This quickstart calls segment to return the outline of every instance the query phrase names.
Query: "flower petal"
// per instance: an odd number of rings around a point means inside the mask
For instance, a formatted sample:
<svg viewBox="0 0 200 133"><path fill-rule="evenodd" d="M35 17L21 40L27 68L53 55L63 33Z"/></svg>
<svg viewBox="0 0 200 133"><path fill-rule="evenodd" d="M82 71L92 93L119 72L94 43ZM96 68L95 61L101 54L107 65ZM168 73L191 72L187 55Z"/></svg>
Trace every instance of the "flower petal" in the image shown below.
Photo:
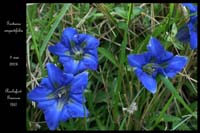
<svg viewBox="0 0 200 133"><path fill-rule="evenodd" d="M47 66L48 73L48 77L52 84L54 88L58 88L64 84L64 81L63 83L64 79L63 80L64 76L63 78L63 72L57 67L53 64L51 63L47 63L46 68Z"/></svg>
<svg viewBox="0 0 200 133"><path fill-rule="evenodd" d="M52 100L42 101L38 102L37 106L39 106L37 107L44 111L49 108L51 108L52 105L56 103L56 100L54 99L50 99Z"/></svg>
<svg viewBox="0 0 200 133"><path fill-rule="evenodd" d="M82 104L75 102L67 104L68 110L68 112L71 118L78 118L81 117L79 118L88 117L89 113L86 107Z"/></svg>
<svg viewBox="0 0 200 133"><path fill-rule="evenodd" d="M76 75L71 83L71 93L84 93L82 92L86 89L88 81L88 72L83 72L81 73L77 75Z"/></svg>
<svg viewBox="0 0 200 133"><path fill-rule="evenodd" d="M93 57L98 58L98 54L97 49L88 49L84 51L86 53L84 54L95 56Z"/></svg>
<svg viewBox="0 0 200 133"><path fill-rule="evenodd" d="M155 57L158 57L159 58L161 54L162 56L163 52L165 52L164 48L161 44L160 41L153 37L151 37L148 45L147 46L148 51Z"/></svg>
<svg viewBox="0 0 200 133"><path fill-rule="evenodd" d="M66 54L67 56L66 51L69 51L69 49L65 47L62 43L58 42L60 43L55 44L57 45L50 46L49 45L48 50L55 55L60 56L66 56Z"/></svg>
<svg viewBox="0 0 200 133"><path fill-rule="evenodd" d="M157 85L156 81L152 76L148 75L140 69L136 69L135 72L137 76L147 90L148 90L152 93L154 94L156 91Z"/></svg>
<svg viewBox="0 0 200 133"><path fill-rule="evenodd" d="M60 116L60 121L63 121L64 122L70 118L70 116L68 112L68 106L65 105L63 108L62 112Z"/></svg>
<svg viewBox="0 0 200 133"><path fill-rule="evenodd" d="M198 43L197 42L197 32L195 32L191 31L190 34L191 35L190 44L191 49L193 49L193 50L197 48Z"/></svg>
<svg viewBox="0 0 200 133"><path fill-rule="evenodd" d="M51 83L49 79L50 78L43 78L41 82L40 81L40 86L46 88L53 90L54 90L54 88Z"/></svg>
<svg viewBox="0 0 200 133"><path fill-rule="evenodd" d="M85 93L70 93L70 98L74 101L81 103L81 104L86 102L86 100L84 94Z"/></svg>
<svg viewBox="0 0 200 133"><path fill-rule="evenodd" d="M142 66L149 62L149 61L151 57L152 56L148 53L150 52L144 52L146 53L138 54L129 54L128 57L128 61L129 65L133 67L137 67L142 68Z"/></svg>
<svg viewBox="0 0 200 133"><path fill-rule="evenodd" d="M58 79L61 79L59 77L63 76L62 75L62 71L53 64L51 63L47 63L46 66L48 71L48 75L49 79L54 87L55 88L57 88L57 86L55 86L55 84L60 85L60 83Z"/></svg>
<svg viewBox="0 0 200 133"><path fill-rule="evenodd" d="M37 87L31 91L27 94L27 97L29 100L36 101L36 102L48 100L47 96L51 93L52 93L52 90L48 88L38 87Z"/></svg>
<svg viewBox="0 0 200 133"><path fill-rule="evenodd" d="M63 64L71 61L71 60L75 60L71 57L67 56L60 56L59 61L62 65Z"/></svg>
<svg viewBox="0 0 200 133"><path fill-rule="evenodd" d="M82 37L83 42L82 40L82 44L84 41L86 43L84 47L84 50L92 49L96 49L99 45L100 41L99 43L99 40L94 37L90 35L80 34L81 35L79 35L81 39Z"/></svg>
<svg viewBox="0 0 200 133"><path fill-rule="evenodd" d="M61 110L59 109L58 109L57 105L58 107L58 103L53 103L55 104L51 104L53 105L44 111L45 116L45 120L47 123L49 129L51 130L55 130L58 126L60 119L61 114L62 112L62 108Z"/></svg>
<svg viewBox="0 0 200 133"><path fill-rule="evenodd" d="M69 84L73 79L74 75L73 77L73 74L65 73L63 73L62 83L65 85Z"/></svg>
<svg viewBox="0 0 200 133"><path fill-rule="evenodd" d="M190 45L192 49L196 49L197 47L197 32L196 31L198 30L194 28L196 28L192 23L188 23L188 25L190 36Z"/></svg>
<svg viewBox="0 0 200 133"><path fill-rule="evenodd" d="M70 49L71 47L71 41L72 41L74 36L79 33L77 31L77 30L73 28L69 27L70 28L67 28L63 31L61 39L61 44L62 42L65 46L66 47Z"/></svg>
<svg viewBox="0 0 200 133"><path fill-rule="evenodd" d="M86 54L80 62L84 62L82 63L84 64L86 69L97 70L98 64L98 58L97 58L92 55L87 54L87 56Z"/></svg>
<svg viewBox="0 0 200 133"><path fill-rule="evenodd" d="M190 39L189 29L186 23L183 27L181 27L175 37L181 42L186 43L188 43Z"/></svg>
<svg viewBox="0 0 200 133"><path fill-rule="evenodd" d="M86 69L84 64L83 63L83 62L72 59L73 58L60 57L59 60L63 65L64 67L64 72L74 74L76 74L85 70Z"/></svg>
<svg viewBox="0 0 200 133"><path fill-rule="evenodd" d="M159 64L167 61L167 60L171 60L169 59L173 58L173 53L166 51L165 51L159 56L161 57L157 58L156 62Z"/></svg>
<svg viewBox="0 0 200 133"><path fill-rule="evenodd" d="M172 78L173 77L177 74L176 73L180 72L185 66L188 60L187 57L183 56L174 56L172 59L167 62L168 64L166 68L164 69L166 74L165 76Z"/></svg>
<svg viewBox="0 0 200 133"><path fill-rule="evenodd" d="M85 46L80 46L82 45L86 45L81 43L83 43L86 38L87 40L87 36L89 35L85 34L76 34L78 35L74 36L73 40L75 43L83 48Z"/></svg>

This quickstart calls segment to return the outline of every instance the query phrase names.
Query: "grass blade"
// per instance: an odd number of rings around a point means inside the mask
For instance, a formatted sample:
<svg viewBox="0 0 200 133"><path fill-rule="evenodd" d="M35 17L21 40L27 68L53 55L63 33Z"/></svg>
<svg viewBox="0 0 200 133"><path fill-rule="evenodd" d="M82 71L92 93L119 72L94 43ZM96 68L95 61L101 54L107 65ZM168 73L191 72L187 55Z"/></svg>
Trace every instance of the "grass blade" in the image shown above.
<svg viewBox="0 0 200 133"><path fill-rule="evenodd" d="M29 13L28 6L26 10L27 14L28 27L30 30L31 34L34 46L35 54L36 52L37 59L39 63L39 65L43 76L44 70L44 69L42 65L41 56L41 54L39 52L38 45L36 41L34 32L31 21L29 15Z"/></svg>
<svg viewBox="0 0 200 133"><path fill-rule="evenodd" d="M174 97L175 96L171 96L170 98L165 105L162 110L160 114L156 120L155 124L152 126L150 130L154 129L161 120L164 114L169 107Z"/></svg>
<svg viewBox="0 0 200 133"><path fill-rule="evenodd" d="M66 12L69 8L71 4L64 4L63 9L62 7L60 14L56 17L58 17L54 23L53 23L52 27L48 33L42 44L40 51L40 56L42 57L43 54L45 50L50 39L53 34L53 33L60 22L64 16Z"/></svg>
<svg viewBox="0 0 200 133"><path fill-rule="evenodd" d="M126 60L127 59L126 52L127 39L127 35L125 32L124 37L124 39L121 46L120 51L120 64L123 65L123 64Z"/></svg>
<svg viewBox="0 0 200 133"><path fill-rule="evenodd" d="M127 19L128 17L127 24L129 27L130 22L133 9L133 5L135 4L131 3L129 5L128 3L129 9L128 15Z"/></svg>
<svg viewBox="0 0 200 133"><path fill-rule="evenodd" d="M192 115L189 116L185 119L179 123L175 126L174 126L172 130L171 128L171 131L175 130L180 126L186 122L186 121L192 117Z"/></svg>
<svg viewBox="0 0 200 133"><path fill-rule="evenodd" d="M125 124L126 124L126 120L128 117L128 113L127 113L122 122L119 128L119 130L125 130L123 129Z"/></svg>
<svg viewBox="0 0 200 133"><path fill-rule="evenodd" d="M193 114L193 112L187 104L178 93L178 92L169 80L170 79L163 77L165 76L159 75L160 78L164 83L168 89L179 102L184 106L186 110L192 114ZM196 118L194 114L193 116Z"/></svg>
<svg viewBox="0 0 200 133"><path fill-rule="evenodd" d="M109 60L117 67L118 67L118 64L115 59L112 53L111 53L107 50L103 48L100 48L99 46L98 50L100 53L100 54L104 56Z"/></svg>

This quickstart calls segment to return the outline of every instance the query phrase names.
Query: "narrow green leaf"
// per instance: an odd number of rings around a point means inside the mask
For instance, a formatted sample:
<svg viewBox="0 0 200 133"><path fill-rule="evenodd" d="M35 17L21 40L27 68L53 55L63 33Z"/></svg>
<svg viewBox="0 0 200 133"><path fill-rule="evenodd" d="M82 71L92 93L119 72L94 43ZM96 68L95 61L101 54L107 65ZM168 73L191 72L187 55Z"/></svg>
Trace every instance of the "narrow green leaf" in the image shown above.
<svg viewBox="0 0 200 133"><path fill-rule="evenodd" d="M169 6L169 16L172 17L174 13L174 3L170 3Z"/></svg>
<svg viewBox="0 0 200 133"><path fill-rule="evenodd" d="M115 7L114 9L117 14L118 15L123 18L126 19L127 19L127 11L123 8L125 7Z"/></svg>
<svg viewBox="0 0 200 133"><path fill-rule="evenodd" d="M169 80L170 79L163 77L165 76L159 75L160 79L164 82L165 85L168 89L173 95L185 108L188 112L190 112L195 118L195 115L193 115L193 112L190 108L185 102L179 94L178 92Z"/></svg>
<svg viewBox="0 0 200 133"><path fill-rule="evenodd" d="M160 35L161 33L165 31L166 27L166 22L164 20L161 24L160 22L160 25L156 27L152 35L152 36L156 37Z"/></svg>
<svg viewBox="0 0 200 133"><path fill-rule="evenodd" d="M161 120L162 119L164 114L169 107L173 99L173 97L172 95L165 105L162 110L155 123L151 128L151 130L154 129Z"/></svg>
<svg viewBox="0 0 200 133"><path fill-rule="evenodd" d="M185 49L183 45L184 44L182 44L179 42L175 40L173 41L172 42L174 46L175 47L180 50L184 50Z"/></svg>
<svg viewBox="0 0 200 133"><path fill-rule="evenodd" d="M125 54L126 50L127 40L128 29L125 28L124 31L124 35L122 44L120 50L120 65L124 65L123 64L126 60L127 56L126 58L126 52ZM127 27L129 26L125 23L127 26Z"/></svg>
<svg viewBox="0 0 200 133"><path fill-rule="evenodd" d="M129 8L128 17L127 15L128 20L127 21L127 25L131 24L130 23L132 13L134 4L133 3L129 3L131 4L128 4Z"/></svg>
<svg viewBox="0 0 200 133"><path fill-rule="evenodd" d="M133 7L131 16L131 20L132 22L134 18L139 15L144 11L144 9L140 7L137 7L133 5ZM133 3L132 2L132 4L133 4Z"/></svg>
<svg viewBox="0 0 200 133"><path fill-rule="evenodd" d="M61 10L60 15L59 13L56 20L53 24L52 27L48 33L41 46L40 53L41 58L47 46L50 39L53 34L53 33L57 27L61 20L64 16L66 12L69 8L71 4L64 4L63 8Z"/></svg>
<svg viewBox="0 0 200 133"><path fill-rule="evenodd" d="M118 64L115 59L113 55L114 54L112 54L107 50L103 48L100 48L99 46L98 50L100 53L100 54L104 56L109 60L117 67L118 67Z"/></svg>
<svg viewBox="0 0 200 133"><path fill-rule="evenodd" d="M163 117L163 121L167 122L171 122L180 121L182 119L180 118L179 117L167 114L164 114Z"/></svg>
<svg viewBox="0 0 200 133"><path fill-rule="evenodd" d="M122 122L119 128L119 130L123 130L125 123L126 125L126 120L128 117L128 113L127 113Z"/></svg>
<svg viewBox="0 0 200 133"><path fill-rule="evenodd" d="M106 129L104 125L102 123L98 115L97 114L99 113L96 112L94 106L95 108L94 103L94 95L90 92L92 91L88 91L88 93L85 93L85 95L88 100L88 105L90 112L91 115L95 117L95 120L99 129L101 130L105 130Z"/></svg>
<svg viewBox="0 0 200 133"><path fill-rule="evenodd" d="M177 27L175 23L173 23L171 32L171 36L174 37L176 36L178 29L177 31Z"/></svg>
<svg viewBox="0 0 200 133"><path fill-rule="evenodd" d="M117 24L120 29L124 30L128 30L128 25L124 22L118 22L118 24Z"/></svg>
<svg viewBox="0 0 200 133"><path fill-rule="evenodd" d="M37 58L37 59L39 63L39 65L43 76L44 70L44 69L42 65L41 56L40 52L39 54L38 44L37 44L34 32L31 21L29 15L29 14L28 10L29 12L28 8L26 9L27 13L27 14L28 27L30 27L27 29L30 29L31 34L33 42L34 48Z"/></svg>
<svg viewBox="0 0 200 133"><path fill-rule="evenodd" d="M192 117L192 115L188 117L182 121L177 123L176 125L173 125L173 129L172 127L171 131L175 130L179 127L183 125L186 126L188 126L186 124L184 125L185 122Z"/></svg>

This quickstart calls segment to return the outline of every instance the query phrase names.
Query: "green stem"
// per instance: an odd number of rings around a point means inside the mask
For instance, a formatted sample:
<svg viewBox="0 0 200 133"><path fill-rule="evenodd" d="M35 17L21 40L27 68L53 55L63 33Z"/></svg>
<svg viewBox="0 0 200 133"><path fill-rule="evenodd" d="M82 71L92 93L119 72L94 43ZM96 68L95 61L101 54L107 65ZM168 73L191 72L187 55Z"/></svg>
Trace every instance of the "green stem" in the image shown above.
<svg viewBox="0 0 200 133"><path fill-rule="evenodd" d="M131 4L128 4L129 8L128 15L127 25L129 26L131 18L133 7L133 3L129 3Z"/></svg>

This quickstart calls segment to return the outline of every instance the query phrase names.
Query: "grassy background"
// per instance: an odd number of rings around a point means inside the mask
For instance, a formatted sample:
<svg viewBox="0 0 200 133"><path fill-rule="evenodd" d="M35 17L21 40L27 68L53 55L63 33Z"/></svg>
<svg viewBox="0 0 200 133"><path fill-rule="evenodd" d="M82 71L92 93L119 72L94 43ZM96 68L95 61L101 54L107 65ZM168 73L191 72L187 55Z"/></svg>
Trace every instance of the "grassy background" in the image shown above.
<svg viewBox="0 0 200 133"><path fill-rule="evenodd" d="M98 49L99 55L99 65L97 71L89 71L89 81L85 95L87 100L86 105L90 113L89 118L79 119L71 119L66 122L61 123L57 130L197 130L197 51L190 50L189 45L183 45L175 40L174 36L178 28L188 20L184 17L180 4L135 4L131 3L121 4L80 4L27 4L27 19L27 82L26 87L28 92L38 85L43 77L48 76L44 66L48 62L52 62L59 65L57 61L57 57L50 54L47 48L48 45L53 45L60 40L63 29L67 27L76 27L80 33L87 33L97 37L100 41L100 45ZM139 81L134 73L132 68L127 64L127 55L131 53L140 53L146 51L146 46L151 36L158 38L167 50L171 51L175 54L188 56L189 62L182 72L178 73L175 78L166 81L159 77L157 79L158 86L157 92L153 95L144 88ZM27 101L26 120L27 130L48 130L42 111L39 110L33 102ZM125 110L135 101L138 110L131 114Z"/></svg>

